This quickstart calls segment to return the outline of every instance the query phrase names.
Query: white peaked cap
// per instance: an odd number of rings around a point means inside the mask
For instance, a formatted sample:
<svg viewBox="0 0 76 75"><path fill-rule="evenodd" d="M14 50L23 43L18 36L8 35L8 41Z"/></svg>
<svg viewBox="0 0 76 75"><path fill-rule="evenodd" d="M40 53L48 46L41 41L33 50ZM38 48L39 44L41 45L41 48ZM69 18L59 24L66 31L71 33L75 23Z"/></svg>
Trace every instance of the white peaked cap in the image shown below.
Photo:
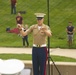
<svg viewBox="0 0 76 75"><path fill-rule="evenodd" d="M42 13L35 13L36 17L43 17L47 14Z"/></svg>

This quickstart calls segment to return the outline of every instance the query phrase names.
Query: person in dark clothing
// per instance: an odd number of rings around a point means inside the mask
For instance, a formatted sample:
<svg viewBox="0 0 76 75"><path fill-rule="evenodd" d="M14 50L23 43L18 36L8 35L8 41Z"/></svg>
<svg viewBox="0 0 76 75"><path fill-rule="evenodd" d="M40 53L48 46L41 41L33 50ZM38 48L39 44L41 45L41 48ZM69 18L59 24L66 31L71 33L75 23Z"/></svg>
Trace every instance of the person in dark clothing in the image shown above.
<svg viewBox="0 0 76 75"><path fill-rule="evenodd" d="M11 0L11 14L16 14L16 8L17 0Z"/></svg>
<svg viewBox="0 0 76 75"><path fill-rule="evenodd" d="M71 46L73 42L73 36L75 28L74 27L72 24L72 22L69 22L69 24L66 29L68 40L68 45Z"/></svg>
<svg viewBox="0 0 76 75"><path fill-rule="evenodd" d="M28 47L29 45L28 39L28 35L22 37L23 43L24 48L26 46ZM26 43L27 45L25 45L25 41ZM24 31L26 31L25 29Z"/></svg>
<svg viewBox="0 0 76 75"><path fill-rule="evenodd" d="M22 37L23 43L24 48L26 46L28 47L29 45L28 39L28 35ZM24 30L25 32L28 28L28 25L25 25ZM25 45L25 41L26 43L27 45Z"/></svg>

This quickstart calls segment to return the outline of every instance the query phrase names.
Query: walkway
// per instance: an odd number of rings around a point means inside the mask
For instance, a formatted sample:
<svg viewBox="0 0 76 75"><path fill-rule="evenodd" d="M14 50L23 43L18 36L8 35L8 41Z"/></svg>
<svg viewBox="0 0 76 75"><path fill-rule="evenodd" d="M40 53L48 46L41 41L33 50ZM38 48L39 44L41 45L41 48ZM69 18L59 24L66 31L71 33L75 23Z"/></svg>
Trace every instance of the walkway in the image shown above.
<svg viewBox="0 0 76 75"><path fill-rule="evenodd" d="M76 49L61 49L57 48L55 49L50 49L50 55L56 55L69 57L74 58L76 59ZM31 54L32 52L32 48L12 48L0 47L0 54L3 54L1 53L5 54L4 53L7 54L9 53L14 54L21 54L22 53L27 54Z"/></svg>

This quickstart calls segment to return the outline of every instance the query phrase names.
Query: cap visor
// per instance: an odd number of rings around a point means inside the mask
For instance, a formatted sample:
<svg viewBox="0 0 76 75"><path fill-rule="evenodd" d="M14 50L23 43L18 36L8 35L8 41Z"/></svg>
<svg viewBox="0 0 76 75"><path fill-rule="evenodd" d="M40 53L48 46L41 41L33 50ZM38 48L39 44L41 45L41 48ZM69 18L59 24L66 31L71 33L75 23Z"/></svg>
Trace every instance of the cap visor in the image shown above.
<svg viewBox="0 0 76 75"><path fill-rule="evenodd" d="M39 20L43 19L43 17L37 17L37 20Z"/></svg>

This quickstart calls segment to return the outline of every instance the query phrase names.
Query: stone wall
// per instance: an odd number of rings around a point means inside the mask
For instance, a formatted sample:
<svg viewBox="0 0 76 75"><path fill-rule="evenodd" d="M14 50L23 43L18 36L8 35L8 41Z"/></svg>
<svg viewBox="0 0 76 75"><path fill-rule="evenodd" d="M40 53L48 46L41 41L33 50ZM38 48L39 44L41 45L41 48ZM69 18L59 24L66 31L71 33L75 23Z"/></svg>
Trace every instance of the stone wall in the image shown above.
<svg viewBox="0 0 76 75"><path fill-rule="evenodd" d="M76 75L76 63L72 62L54 62L61 75ZM51 61L50 64L50 75L59 75L59 74L56 69L53 63ZM32 62L30 61L23 61L25 64L25 68L29 68L31 71L31 75L33 75L32 64ZM48 72L48 68L47 66L47 70Z"/></svg>

